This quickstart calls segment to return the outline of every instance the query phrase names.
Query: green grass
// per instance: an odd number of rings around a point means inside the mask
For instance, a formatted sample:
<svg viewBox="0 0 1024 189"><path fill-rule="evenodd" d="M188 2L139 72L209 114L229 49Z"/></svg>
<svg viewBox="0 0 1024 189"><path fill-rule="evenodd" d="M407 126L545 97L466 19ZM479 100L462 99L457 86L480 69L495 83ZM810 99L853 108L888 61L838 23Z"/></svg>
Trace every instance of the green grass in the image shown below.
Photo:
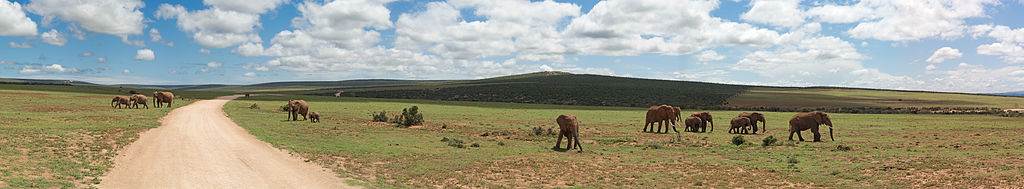
<svg viewBox="0 0 1024 189"><path fill-rule="evenodd" d="M1024 145L1022 119L980 115L922 115L832 114L837 142L789 142L786 121L794 112L764 112L768 121L768 134L744 135L747 143L738 146L730 143L734 135L726 133L728 121L740 111L712 111L717 125L713 133L683 133L677 138L676 134L653 134L640 132L645 109L479 102L465 102L300 96L258 96L229 102L224 111L253 135L278 147L295 152L344 176L351 176L372 187L501 187L568 187L601 188L634 187L675 188L699 185L715 187L805 187L886 188L951 186L1019 186L1024 184L1018 177L1024 173ZM554 118L568 112L580 118L584 153L553 151L554 135L533 136L533 127L556 128ZM400 128L390 124L370 122L372 113L381 111L396 112L413 105L418 106L426 119L424 127ZM322 123L285 122L286 114L277 110L288 99L304 99L310 102L310 110L322 113ZM468 144L479 143L480 147L452 148L441 138L457 138ZM780 140L776 145L763 147L760 141L770 135ZM482 136L482 133L509 132L507 136ZM812 139L810 132L803 132L806 139ZM262 109L249 109L254 103Z"/></svg>
<svg viewBox="0 0 1024 189"><path fill-rule="evenodd" d="M0 188L25 188L30 187L53 188L79 188L91 186L99 182L98 178L111 168L111 159L119 149L135 140L140 132L159 126L157 120L171 110L170 108L130 109L113 109L109 106L112 96L126 94L130 89L122 89L107 87L90 87L47 85L22 85L0 84L0 125ZM194 102L194 98L215 96L222 93L176 92L181 94L187 98L176 99L174 107L179 107Z"/></svg>
<svg viewBox="0 0 1024 189"><path fill-rule="evenodd" d="M949 107L975 107L1018 108L1024 107L1024 97L1017 97L948 93L914 92L856 89L830 89L808 88L759 88L751 89L730 99L729 105L735 107L791 107L795 108L816 107Z"/></svg>

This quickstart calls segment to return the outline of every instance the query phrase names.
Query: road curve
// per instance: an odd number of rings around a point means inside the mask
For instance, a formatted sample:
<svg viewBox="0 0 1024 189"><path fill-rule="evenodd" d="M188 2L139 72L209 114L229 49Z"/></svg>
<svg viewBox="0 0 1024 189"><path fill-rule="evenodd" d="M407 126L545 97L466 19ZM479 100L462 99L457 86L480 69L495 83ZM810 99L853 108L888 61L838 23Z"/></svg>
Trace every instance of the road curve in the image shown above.
<svg viewBox="0 0 1024 189"><path fill-rule="evenodd" d="M223 104L240 96L236 95L201 101L175 109L162 119L162 125L141 134L139 139L128 146L116 157L113 169L103 178L99 188L354 188L344 184L342 179L329 170L303 161L252 136L226 116L222 109Z"/></svg>

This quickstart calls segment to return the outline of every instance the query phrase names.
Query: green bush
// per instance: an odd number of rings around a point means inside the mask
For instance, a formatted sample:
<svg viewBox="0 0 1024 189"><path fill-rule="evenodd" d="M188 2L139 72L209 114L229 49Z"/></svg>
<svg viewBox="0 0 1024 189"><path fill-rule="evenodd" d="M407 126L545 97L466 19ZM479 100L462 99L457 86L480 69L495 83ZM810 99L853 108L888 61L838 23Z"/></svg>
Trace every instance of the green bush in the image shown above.
<svg viewBox="0 0 1024 189"><path fill-rule="evenodd" d="M799 160L795 158L789 157L791 158L788 158L787 162L791 164L795 164L799 163Z"/></svg>
<svg viewBox="0 0 1024 189"><path fill-rule="evenodd" d="M418 106L412 106L412 107L404 109L402 114L398 116L391 120L393 123L397 123L403 126L407 127L416 125L420 125L424 122L422 114L418 112Z"/></svg>
<svg viewBox="0 0 1024 189"><path fill-rule="evenodd" d="M474 143L470 146L473 147L480 147L480 144L476 143Z"/></svg>
<svg viewBox="0 0 1024 189"><path fill-rule="evenodd" d="M253 109L260 109L258 105L255 103L253 104L248 108Z"/></svg>
<svg viewBox="0 0 1024 189"><path fill-rule="evenodd" d="M387 122L389 118L388 117L386 113L386 111L382 110L382 111L376 114L373 114L373 121L376 122Z"/></svg>
<svg viewBox="0 0 1024 189"><path fill-rule="evenodd" d="M777 141L773 136L767 136L767 137L763 139L763 141L762 145L765 146L770 146L774 145Z"/></svg>
<svg viewBox="0 0 1024 189"><path fill-rule="evenodd" d="M453 147L462 148L466 148L464 141L458 139L445 137L440 141L445 142L447 142L447 145Z"/></svg>
<svg viewBox="0 0 1024 189"><path fill-rule="evenodd" d="M836 148L836 150L841 151L847 151L852 150L852 147L848 146L838 145Z"/></svg>
<svg viewBox="0 0 1024 189"><path fill-rule="evenodd" d="M732 138L732 144L737 145L741 145L747 142L745 140L742 136L738 135Z"/></svg>

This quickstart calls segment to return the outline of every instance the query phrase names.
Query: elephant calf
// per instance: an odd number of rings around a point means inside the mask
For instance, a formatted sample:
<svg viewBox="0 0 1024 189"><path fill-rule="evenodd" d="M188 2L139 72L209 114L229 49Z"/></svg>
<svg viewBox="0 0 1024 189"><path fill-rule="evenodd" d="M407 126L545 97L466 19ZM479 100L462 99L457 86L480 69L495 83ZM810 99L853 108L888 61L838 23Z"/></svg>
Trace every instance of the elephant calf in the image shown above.
<svg viewBox="0 0 1024 189"><path fill-rule="evenodd" d="M700 131L698 129L702 126L703 122L703 121L700 117L694 116L687 116L684 121L685 127L684 131L696 132Z"/></svg>
<svg viewBox="0 0 1024 189"><path fill-rule="evenodd" d="M743 117L736 117L731 120L731 127L729 131L729 133L740 133L745 134L749 133L747 128L751 126L751 122L749 118Z"/></svg>
<svg viewBox="0 0 1024 189"><path fill-rule="evenodd" d="M308 116L310 121L313 123L317 123L320 122L320 114L317 112L309 112Z"/></svg>
<svg viewBox="0 0 1024 189"><path fill-rule="evenodd" d="M577 148L578 146L578 152L582 152L583 150L578 138L579 138L579 123L577 119L574 115L568 114L564 114L557 117L556 121L560 128L559 135L556 144L553 148L559 150L561 141L563 136L567 139L568 144L566 150Z"/></svg>

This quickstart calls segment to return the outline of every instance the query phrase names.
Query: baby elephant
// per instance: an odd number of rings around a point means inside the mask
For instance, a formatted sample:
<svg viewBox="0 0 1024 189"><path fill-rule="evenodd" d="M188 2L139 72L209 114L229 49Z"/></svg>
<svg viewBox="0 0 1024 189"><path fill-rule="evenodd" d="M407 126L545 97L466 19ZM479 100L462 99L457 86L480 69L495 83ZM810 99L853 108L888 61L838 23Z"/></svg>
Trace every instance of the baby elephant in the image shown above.
<svg viewBox="0 0 1024 189"><path fill-rule="evenodd" d="M309 112L309 118L312 123L316 123L320 122L320 114L317 112Z"/></svg>
<svg viewBox="0 0 1024 189"><path fill-rule="evenodd" d="M559 136L555 146L552 148L559 149L561 140L563 136L567 139L568 144L566 150L573 149L579 146L578 152L582 152L583 150L578 138L579 136L578 127L579 129L579 123L577 119L574 115L568 114L564 114L557 117L556 121L560 128Z"/></svg>
<svg viewBox="0 0 1024 189"><path fill-rule="evenodd" d="M731 127L729 131L729 133L737 133L737 134L741 133L745 134L749 133L748 128L752 126L749 118L743 117L736 117L731 120Z"/></svg>

